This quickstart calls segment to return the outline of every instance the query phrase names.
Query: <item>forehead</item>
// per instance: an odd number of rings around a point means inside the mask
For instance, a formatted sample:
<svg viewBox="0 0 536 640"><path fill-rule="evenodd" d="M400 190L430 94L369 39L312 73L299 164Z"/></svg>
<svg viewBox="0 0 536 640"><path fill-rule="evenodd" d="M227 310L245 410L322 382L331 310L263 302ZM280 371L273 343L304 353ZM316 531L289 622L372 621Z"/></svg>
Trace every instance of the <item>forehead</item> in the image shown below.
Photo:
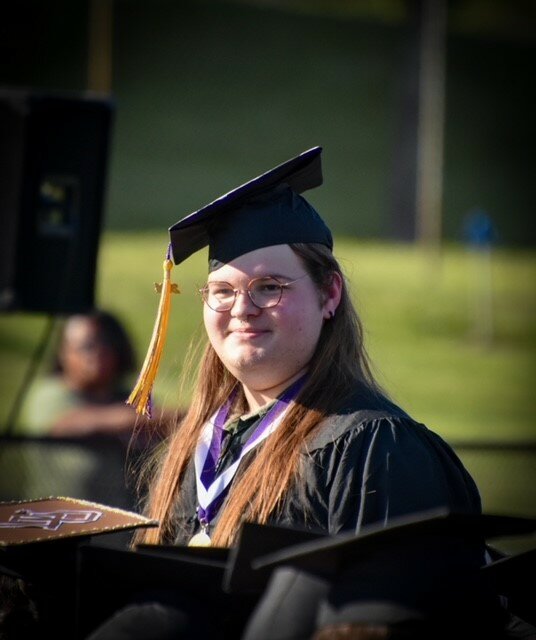
<svg viewBox="0 0 536 640"><path fill-rule="evenodd" d="M65 346L74 346L85 342L88 340L100 340L100 332L98 323L94 319L75 316L68 320L63 331L62 344Z"/></svg>
<svg viewBox="0 0 536 640"><path fill-rule="evenodd" d="M303 265L298 257L287 244L261 248L242 255L210 273L208 279L210 281L219 281L242 277L250 278L268 275L279 275L287 277L297 277L305 271Z"/></svg>
<svg viewBox="0 0 536 640"><path fill-rule="evenodd" d="M93 337L98 331L97 323L92 319L81 317L74 317L69 319L65 326L63 337L64 341L70 343L75 343L86 340L89 337Z"/></svg>

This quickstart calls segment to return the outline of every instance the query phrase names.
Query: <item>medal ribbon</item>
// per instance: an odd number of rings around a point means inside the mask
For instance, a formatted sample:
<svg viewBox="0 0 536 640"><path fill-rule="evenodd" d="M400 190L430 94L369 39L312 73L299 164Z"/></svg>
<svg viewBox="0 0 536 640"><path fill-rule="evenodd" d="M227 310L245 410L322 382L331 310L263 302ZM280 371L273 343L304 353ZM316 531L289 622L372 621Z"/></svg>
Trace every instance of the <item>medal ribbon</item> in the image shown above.
<svg viewBox="0 0 536 640"><path fill-rule="evenodd" d="M216 476L216 470L222 448L223 438L225 433L224 426L227 421L237 390L234 390L228 399L203 427L194 458L195 466L198 503L198 517L201 524L205 526L211 522L226 496L241 461L245 455L264 440L279 427L291 401L297 396L305 381L305 376L295 382L278 398L276 402L261 420L258 425L244 445L237 460L228 468L220 474Z"/></svg>

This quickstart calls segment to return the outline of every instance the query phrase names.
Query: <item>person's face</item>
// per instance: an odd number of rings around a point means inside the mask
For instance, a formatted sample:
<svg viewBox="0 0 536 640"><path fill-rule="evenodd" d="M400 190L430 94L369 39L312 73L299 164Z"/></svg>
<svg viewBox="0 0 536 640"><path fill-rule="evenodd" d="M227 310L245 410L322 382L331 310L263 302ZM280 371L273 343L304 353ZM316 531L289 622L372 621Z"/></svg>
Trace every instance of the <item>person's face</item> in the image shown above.
<svg viewBox="0 0 536 640"><path fill-rule="evenodd" d="M94 320L82 317L73 317L68 322L65 328L60 354L60 360L67 383L73 388L80 390L89 390L105 389L112 386L117 375L118 365L117 358L112 345L105 344L100 333L98 323Z"/></svg>
<svg viewBox="0 0 536 640"><path fill-rule="evenodd" d="M239 381L260 391L276 387L306 369L316 347L324 321L336 307L333 296L319 291L309 276L303 277L307 272L302 262L288 245L277 245L256 250L243 255L209 274L208 282L227 282L235 289L240 290L230 311L218 312L204 304L204 322L209 339L215 351L225 366ZM274 276L282 283L298 280L284 289L279 303L273 307L261 309L254 305L245 290L251 279L266 276Z"/></svg>

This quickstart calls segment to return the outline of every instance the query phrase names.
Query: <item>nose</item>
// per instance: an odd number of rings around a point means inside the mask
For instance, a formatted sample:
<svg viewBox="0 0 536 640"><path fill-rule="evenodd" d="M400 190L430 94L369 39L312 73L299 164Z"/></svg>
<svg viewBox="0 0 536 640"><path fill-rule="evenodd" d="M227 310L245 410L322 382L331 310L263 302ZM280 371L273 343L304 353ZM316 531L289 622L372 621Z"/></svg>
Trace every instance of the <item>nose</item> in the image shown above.
<svg viewBox="0 0 536 640"><path fill-rule="evenodd" d="M235 300L230 312L233 317L242 317L250 315L259 315L262 310L254 305L249 296L247 290L240 290L237 291Z"/></svg>

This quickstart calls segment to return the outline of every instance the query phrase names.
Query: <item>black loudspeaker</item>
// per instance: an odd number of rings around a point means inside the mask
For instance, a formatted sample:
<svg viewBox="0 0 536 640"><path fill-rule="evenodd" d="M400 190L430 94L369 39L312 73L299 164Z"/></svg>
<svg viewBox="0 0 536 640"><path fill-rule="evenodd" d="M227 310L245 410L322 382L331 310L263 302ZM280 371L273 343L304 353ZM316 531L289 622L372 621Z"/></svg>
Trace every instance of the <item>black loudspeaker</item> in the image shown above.
<svg viewBox="0 0 536 640"><path fill-rule="evenodd" d="M53 313L77 313L89 310L94 304L95 273L102 218L109 148L114 109L111 99L90 94L49 94L31 91L2 89L0 97L0 311L14 310Z"/></svg>

